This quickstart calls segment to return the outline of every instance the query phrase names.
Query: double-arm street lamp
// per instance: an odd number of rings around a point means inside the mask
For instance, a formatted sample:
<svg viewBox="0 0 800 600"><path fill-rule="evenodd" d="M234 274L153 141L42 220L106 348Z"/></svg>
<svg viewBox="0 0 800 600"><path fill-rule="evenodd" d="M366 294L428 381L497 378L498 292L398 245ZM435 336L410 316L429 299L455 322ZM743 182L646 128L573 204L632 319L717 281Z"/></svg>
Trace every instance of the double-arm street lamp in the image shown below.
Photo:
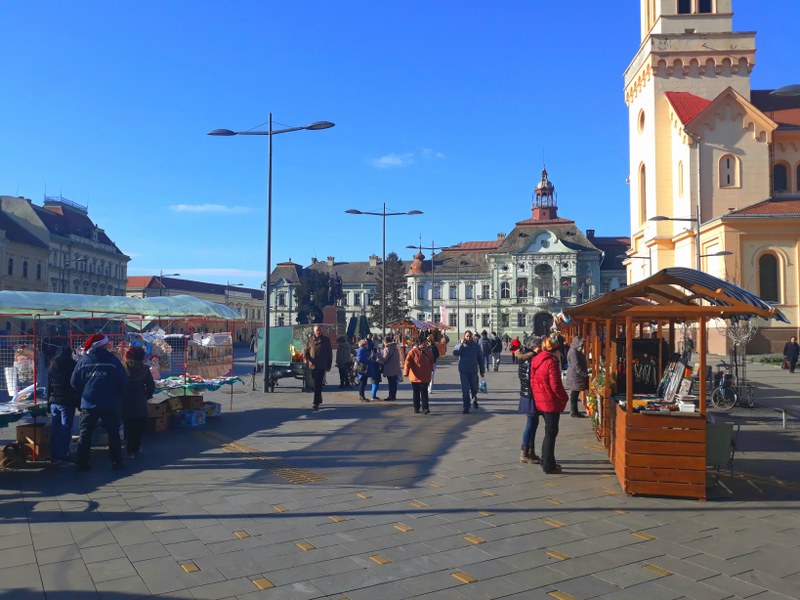
<svg viewBox="0 0 800 600"><path fill-rule="evenodd" d="M176 277L180 276L180 273L172 273L164 274L162 269L158 277L159 289L159 296L161 296L164 288L163 281L163 277Z"/></svg>
<svg viewBox="0 0 800 600"><path fill-rule="evenodd" d="M334 127L334 123L327 121L317 121L304 126L279 129L273 129L273 114L269 112L268 131L234 131L226 129L218 129L211 131L208 135L217 136L254 135L268 137L268 188L267 193L266 276L264 294L264 394L269 391L269 379L270 375L269 362L270 336L270 301L269 297L270 289L271 255L271 222L272 200L272 139L274 135L297 131L308 130L312 131L326 129Z"/></svg>
<svg viewBox="0 0 800 600"><path fill-rule="evenodd" d="M404 212L400 212L389 210L388 212L384 202L381 212L373 211L363 211L356 209L349 209L344 212L348 214L378 216L382 217L382 241L383 245L382 256L382 295L381 299L382 315L382 321L381 326L382 336L385 337L386 329L386 217L395 216L402 216L423 214L423 212L418 210L412 210Z"/></svg>
<svg viewBox="0 0 800 600"><path fill-rule="evenodd" d="M452 246L436 246L434 242L432 241L430 246L424 246L420 243L419 245L407 245L406 248L411 249L419 249L421 254L422 249L430 250L431 270L431 322L435 323L435 252L449 248Z"/></svg>

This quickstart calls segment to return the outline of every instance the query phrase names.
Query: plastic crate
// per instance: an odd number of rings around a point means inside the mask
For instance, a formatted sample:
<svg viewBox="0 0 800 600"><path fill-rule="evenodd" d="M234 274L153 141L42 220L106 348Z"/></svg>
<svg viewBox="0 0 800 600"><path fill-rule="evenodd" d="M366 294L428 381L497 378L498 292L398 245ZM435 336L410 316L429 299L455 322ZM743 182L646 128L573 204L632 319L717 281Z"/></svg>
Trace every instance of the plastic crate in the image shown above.
<svg viewBox="0 0 800 600"><path fill-rule="evenodd" d="M179 411L175 411L172 415L172 425L179 428L190 428L204 425L206 421L206 414L204 410L181 410Z"/></svg>

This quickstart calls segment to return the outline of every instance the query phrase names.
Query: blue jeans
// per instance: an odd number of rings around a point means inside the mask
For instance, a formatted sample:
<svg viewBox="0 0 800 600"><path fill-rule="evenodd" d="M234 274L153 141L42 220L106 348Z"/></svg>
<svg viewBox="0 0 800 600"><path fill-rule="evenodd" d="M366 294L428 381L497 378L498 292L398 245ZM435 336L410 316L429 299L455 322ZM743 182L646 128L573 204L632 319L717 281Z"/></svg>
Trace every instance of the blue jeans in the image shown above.
<svg viewBox="0 0 800 600"><path fill-rule="evenodd" d="M535 447L535 436L538 428L539 418L539 413L536 412L531 414L526 415L526 424L522 438L522 448L534 453Z"/></svg>
<svg viewBox="0 0 800 600"><path fill-rule="evenodd" d="M478 373L474 372L470 373L459 371L462 393L463 409L469 412L470 405L473 397L476 397L478 392Z"/></svg>
<svg viewBox="0 0 800 600"><path fill-rule="evenodd" d="M70 455L69 449L75 412L75 408L53 403L50 407L52 428L50 450L52 460L65 460L69 459Z"/></svg>

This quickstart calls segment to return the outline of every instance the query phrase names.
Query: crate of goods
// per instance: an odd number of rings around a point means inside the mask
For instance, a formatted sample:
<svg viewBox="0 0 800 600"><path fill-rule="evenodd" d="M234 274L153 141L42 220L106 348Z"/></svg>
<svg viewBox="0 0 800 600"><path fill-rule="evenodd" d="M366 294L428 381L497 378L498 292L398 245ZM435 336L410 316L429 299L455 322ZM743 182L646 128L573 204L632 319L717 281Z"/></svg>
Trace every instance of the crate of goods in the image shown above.
<svg viewBox="0 0 800 600"><path fill-rule="evenodd" d="M181 397L172 397L167 401L168 405L168 408L170 412L178 411L182 410L183 406L182 402Z"/></svg>
<svg viewBox="0 0 800 600"><path fill-rule="evenodd" d="M202 395L188 395L180 397L182 405L182 410L199 410L203 409L203 404L204 404Z"/></svg>
<svg viewBox="0 0 800 600"><path fill-rule="evenodd" d="M168 427L168 421L166 415L161 417L148 417L146 421L146 429L148 432L152 432L156 433L166 431Z"/></svg>
<svg viewBox="0 0 800 600"><path fill-rule="evenodd" d="M177 427L182 428L189 428L204 425L206 421L206 413L202 410L180 410L172 414L172 424Z"/></svg>
<svg viewBox="0 0 800 600"><path fill-rule="evenodd" d="M158 402L151 400L147 402L147 417L155 418L160 417L166 417L168 410L168 401L160 401Z"/></svg>
<svg viewBox="0 0 800 600"><path fill-rule="evenodd" d="M221 404L216 402L207 401L203 403L203 408L206 414L206 417L215 417L221 415Z"/></svg>
<svg viewBox="0 0 800 600"><path fill-rule="evenodd" d="M50 444L52 431L49 425L40 424L17 425L17 442L25 447L27 456L32 460L46 460L50 458Z"/></svg>

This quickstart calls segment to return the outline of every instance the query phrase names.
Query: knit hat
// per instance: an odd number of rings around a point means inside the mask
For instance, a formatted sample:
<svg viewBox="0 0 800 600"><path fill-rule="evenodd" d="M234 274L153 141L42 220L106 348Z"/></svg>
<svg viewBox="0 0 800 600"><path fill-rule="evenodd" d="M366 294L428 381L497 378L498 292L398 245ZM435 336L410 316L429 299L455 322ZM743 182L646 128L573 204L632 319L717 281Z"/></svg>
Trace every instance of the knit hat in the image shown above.
<svg viewBox="0 0 800 600"><path fill-rule="evenodd" d="M100 333L96 333L88 338L84 345L84 351L87 352L93 349L106 345L110 340L104 335Z"/></svg>
<svg viewBox="0 0 800 600"><path fill-rule="evenodd" d="M531 336L527 342L526 347L532 350L536 348L541 346L543 337L539 336Z"/></svg>
<svg viewBox="0 0 800 600"><path fill-rule="evenodd" d="M550 352L559 348L561 344L560 340L556 337L548 337L543 340L542 345L543 350Z"/></svg>

